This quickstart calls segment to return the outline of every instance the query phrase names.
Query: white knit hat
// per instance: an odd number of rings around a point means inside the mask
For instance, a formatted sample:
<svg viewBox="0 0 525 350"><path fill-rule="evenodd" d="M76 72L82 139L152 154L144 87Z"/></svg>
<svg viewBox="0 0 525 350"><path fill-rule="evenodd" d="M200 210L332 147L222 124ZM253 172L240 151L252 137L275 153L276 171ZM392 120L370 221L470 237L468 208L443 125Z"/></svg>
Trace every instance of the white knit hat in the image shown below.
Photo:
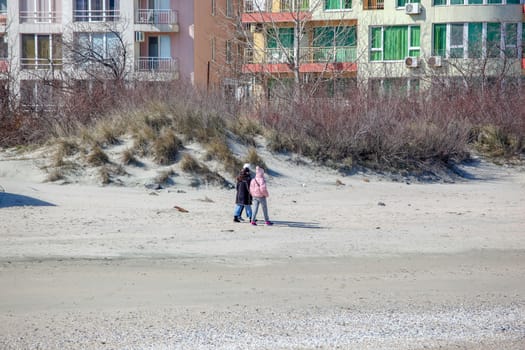
<svg viewBox="0 0 525 350"><path fill-rule="evenodd" d="M243 165L243 169L249 168L248 169L252 166L251 165L250 163L246 163Z"/></svg>

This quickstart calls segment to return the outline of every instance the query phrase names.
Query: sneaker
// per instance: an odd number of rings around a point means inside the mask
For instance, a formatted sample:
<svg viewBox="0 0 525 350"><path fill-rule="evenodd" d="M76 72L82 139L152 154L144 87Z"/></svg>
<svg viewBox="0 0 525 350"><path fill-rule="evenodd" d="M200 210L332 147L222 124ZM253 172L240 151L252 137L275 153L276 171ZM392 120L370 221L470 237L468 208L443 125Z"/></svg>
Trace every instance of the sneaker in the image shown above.
<svg viewBox="0 0 525 350"><path fill-rule="evenodd" d="M273 222L269 221L266 221L265 224L269 226L273 225Z"/></svg>
<svg viewBox="0 0 525 350"><path fill-rule="evenodd" d="M236 215L233 219L233 222L241 222L237 216Z"/></svg>
<svg viewBox="0 0 525 350"><path fill-rule="evenodd" d="M257 225L256 221L251 221L251 225L256 226L257 226Z"/></svg>

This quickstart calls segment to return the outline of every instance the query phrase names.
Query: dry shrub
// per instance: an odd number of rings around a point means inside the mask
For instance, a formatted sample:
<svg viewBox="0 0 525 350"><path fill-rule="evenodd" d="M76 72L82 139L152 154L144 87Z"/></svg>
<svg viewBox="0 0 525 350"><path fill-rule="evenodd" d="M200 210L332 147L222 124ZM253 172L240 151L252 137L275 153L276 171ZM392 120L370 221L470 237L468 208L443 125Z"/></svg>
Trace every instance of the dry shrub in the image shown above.
<svg viewBox="0 0 525 350"><path fill-rule="evenodd" d="M87 159L88 164L92 165L93 166L101 166L109 162L109 158L107 154L98 146L94 146L91 152L88 154Z"/></svg>
<svg viewBox="0 0 525 350"><path fill-rule="evenodd" d="M267 166L264 161L258 154L255 148L251 147L248 151L248 153L245 159L244 158L245 163L249 163L252 164L257 165L265 169L268 169Z"/></svg>
<svg viewBox="0 0 525 350"><path fill-rule="evenodd" d="M224 186L228 185L226 181L223 177L216 173L211 171L208 167L199 163L195 158L188 154L184 154L180 164L181 169L185 172L193 174L199 177L193 180L194 182L192 186L196 186L200 184L201 181L205 181L207 183L212 183L219 184Z"/></svg>
<svg viewBox="0 0 525 350"><path fill-rule="evenodd" d="M223 138L215 137L209 141L206 145L207 152L207 156L215 159L223 161L228 159L233 155L225 139Z"/></svg>
<svg viewBox="0 0 525 350"><path fill-rule="evenodd" d="M116 145L120 143L119 138L122 132L116 129L113 125L112 119L105 121L98 124L94 133L93 137L98 144L106 146L111 145Z"/></svg>
<svg viewBox="0 0 525 350"><path fill-rule="evenodd" d="M501 128L491 125L486 125L476 131L477 136L474 145L479 152L490 157L500 158L498 157L508 158L519 153L523 153L524 149L524 140L513 134L506 132Z"/></svg>
<svg viewBox="0 0 525 350"><path fill-rule="evenodd" d="M169 129L165 129L153 142L152 147L153 156L155 161L159 164L163 165L167 165L175 161L178 154L179 150L183 148L182 142L179 140L173 131Z"/></svg>
<svg viewBox="0 0 525 350"><path fill-rule="evenodd" d="M170 168L171 169L164 170L159 172L156 178L156 182L162 184L169 184L171 181L171 177L175 175L176 174L174 170Z"/></svg>
<svg viewBox="0 0 525 350"><path fill-rule="evenodd" d="M140 163L136 157L133 149L129 149L124 150L121 155L120 160L123 165L140 165Z"/></svg>
<svg viewBox="0 0 525 350"><path fill-rule="evenodd" d="M101 184L106 185L111 183L111 175L110 171L106 166L102 166L99 170L99 176L101 183Z"/></svg>
<svg viewBox="0 0 525 350"><path fill-rule="evenodd" d="M46 181L49 182L53 182L57 181L62 180L66 177L61 169L52 169L51 171L46 178Z"/></svg>

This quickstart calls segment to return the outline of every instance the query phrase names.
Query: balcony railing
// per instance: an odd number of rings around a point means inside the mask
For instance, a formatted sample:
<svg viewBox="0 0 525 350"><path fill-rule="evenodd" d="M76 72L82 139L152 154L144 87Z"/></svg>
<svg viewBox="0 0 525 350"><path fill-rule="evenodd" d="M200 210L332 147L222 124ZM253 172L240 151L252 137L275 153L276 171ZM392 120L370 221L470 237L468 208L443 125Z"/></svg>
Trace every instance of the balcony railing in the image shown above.
<svg viewBox="0 0 525 350"><path fill-rule="evenodd" d="M74 10L73 12L74 22L112 22L119 21L120 17L120 12L117 8L112 10Z"/></svg>
<svg viewBox="0 0 525 350"><path fill-rule="evenodd" d="M270 12L286 12L301 11L305 11L309 10L309 0L282 0L275 2L272 0L244 0L244 13Z"/></svg>
<svg viewBox="0 0 525 350"><path fill-rule="evenodd" d="M152 9L138 9L136 13L135 19L135 23L140 24L178 24L178 12L174 10Z"/></svg>
<svg viewBox="0 0 525 350"><path fill-rule="evenodd" d="M363 0L363 9L367 10L380 9L384 9L384 0Z"/></svg>
<svg viewBox="0 0 525 350"><path fill-rule="evenodd" d="M61 13L54 11L20 11L20 23L57 23L61 21Z"/></svg>
<svg viewBox="0 0 525 350"><path fill-rule="evenodd" d="M174 72L178 71L178 60L175 58L146 57L145 57L140 57L135 60L135 71L142 72Z"/></svg>
<svg viewBox="0 0 525 350"><path fill-rule="evenodd" d="M62 59L58 59L38 58L21 58L20 62L22 69L53 69L62 70Z"/></svg>
<svg viewBox="0 0 525 350"><path fill-rule="evenodd" d="M299 63L323 63L346 62L355 62L357 58L357 48L354 46L336 46L334 47L301 47L300 52L301 58ZM293 49L289 48L269 48L263 51L258 51L246 50L245 63L263 63L267 64L286 63L293 63Z"/></svg>

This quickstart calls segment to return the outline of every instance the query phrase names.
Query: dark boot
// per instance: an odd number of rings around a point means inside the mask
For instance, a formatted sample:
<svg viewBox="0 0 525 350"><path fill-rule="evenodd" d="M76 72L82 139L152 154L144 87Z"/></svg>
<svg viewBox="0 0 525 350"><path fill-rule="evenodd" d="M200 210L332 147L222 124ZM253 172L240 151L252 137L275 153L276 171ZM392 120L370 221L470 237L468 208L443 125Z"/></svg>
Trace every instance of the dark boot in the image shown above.
<svg viewBox="0 0 525 350"><path fill-rule="evenodd" d="M234 216L233 221L234 222L240 222L239 217L238 216Z"/></svg>

